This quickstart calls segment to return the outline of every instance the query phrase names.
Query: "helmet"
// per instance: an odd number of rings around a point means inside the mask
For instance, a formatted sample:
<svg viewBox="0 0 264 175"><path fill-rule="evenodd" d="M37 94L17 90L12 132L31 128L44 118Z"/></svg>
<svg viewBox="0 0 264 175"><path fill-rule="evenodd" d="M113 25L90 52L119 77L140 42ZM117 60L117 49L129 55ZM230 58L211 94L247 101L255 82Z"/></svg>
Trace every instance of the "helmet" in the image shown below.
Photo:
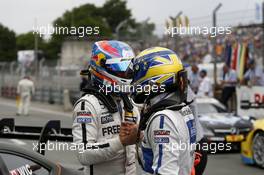
<svg viewBox="0 0 264 175"><path fill-rule="evenodd" d="M143 51L134 59L133 64L134 73L133 80L133 86L137 88L140 86L142 90L135 90L132 94L133 100L137 103L143 103L147 96L149 99L155 96L165 92L175 92L179 96L180 102L185 102L187 95L187 74L181 61L176 54L172 51L166 48L158 47L153 47ZM143 88L148 85L149 88L151 88L151 92L147 94L144 90L148 88ZM153 88L154 85L157 85L157 87Z"/></svg>
<svg viewBox="0 0 264 175"><path fill-rule="evenodd" d="M95 42L92 49L92 54L90 62L90 66L89 70L91 74L92 83L98 86L104 86L113 90L116 88L116 85L122 86L125 85L130 85L132 78L132 60L135 56L133 51L130 46L123 42L113 40L109 41L103 41Z"/></svg>

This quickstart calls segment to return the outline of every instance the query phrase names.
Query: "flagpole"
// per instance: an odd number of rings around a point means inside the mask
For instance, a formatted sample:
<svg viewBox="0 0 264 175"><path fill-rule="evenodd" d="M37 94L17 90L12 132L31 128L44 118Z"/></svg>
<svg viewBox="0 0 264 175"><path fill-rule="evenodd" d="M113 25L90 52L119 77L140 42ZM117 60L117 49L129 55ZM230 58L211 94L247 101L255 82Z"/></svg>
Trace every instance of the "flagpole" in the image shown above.
<svg viewBox="0 0 264 175"><path fill-rule="evenodd" d="M36 74L36 79L38 79L38 74L39 68L38 70L39 66L38 68L39 64L38 66L39 63L38 58L38 36L37 32L35 32L34 41L34 53L35 59L34 57L36 64L36 68L35 72L36 70L35 76ZM36 29L38 27L37 24L37 18L35 18L35 23Z"/></svg>
<svg viewBox="0 0 264 175"><path fill-rule="evenodd" d="M216 88L217 82L217 67L216 63L217 65L216 50L215 52L216 46L215 48L216 44L216 40L217 39L213 38L213 49L214 65L214 85ZM221 8L222 4L220 2L213 11L213 27L217 27L217 23L215 22L217 22L216 15L217 11Z"/></svg>
<svg viewBox="0 0 264 175"><path fill-rule="evenodd" d="M262 4L262 26L261 24L262 30L262 62L263 66L262 64L263 67L261 68L264 68L264 1Z"/></svg>

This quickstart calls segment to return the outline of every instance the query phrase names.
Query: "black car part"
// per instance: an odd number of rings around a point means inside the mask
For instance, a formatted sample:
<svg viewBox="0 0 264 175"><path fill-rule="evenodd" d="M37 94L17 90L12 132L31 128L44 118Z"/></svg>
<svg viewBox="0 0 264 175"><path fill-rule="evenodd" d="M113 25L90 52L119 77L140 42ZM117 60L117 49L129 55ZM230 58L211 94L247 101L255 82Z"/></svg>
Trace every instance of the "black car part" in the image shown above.
<svg viewBox="0 0 264 175"><path fill-rule="evenodd" d="M52 120L48 121L46 125L44 127L30 126L23 126L15 125L15 120L12 118L4 118L0 120L0 138L15 139L36 140L38 140L38 153L44 155L46 151L40 151L43 150L40 146L46 144L48 140L51 141L73 142L72 129L70 128L61 128L61 124L59 120Z"/></svg>

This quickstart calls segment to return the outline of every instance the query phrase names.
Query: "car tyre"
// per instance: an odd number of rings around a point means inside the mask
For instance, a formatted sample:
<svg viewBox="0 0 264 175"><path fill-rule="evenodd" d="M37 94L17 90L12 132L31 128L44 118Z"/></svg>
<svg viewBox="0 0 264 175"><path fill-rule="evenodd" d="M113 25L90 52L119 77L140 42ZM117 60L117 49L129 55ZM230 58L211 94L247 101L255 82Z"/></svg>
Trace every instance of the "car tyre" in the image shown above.
<svg viewBox="0 0 264 175"><path fill-rule="evenodd" d="M264 132L259 132L257 133L256 133L253 139L252 149L253 151L253 157L254 161L258 167L263 168L264 170Z"/></svg>

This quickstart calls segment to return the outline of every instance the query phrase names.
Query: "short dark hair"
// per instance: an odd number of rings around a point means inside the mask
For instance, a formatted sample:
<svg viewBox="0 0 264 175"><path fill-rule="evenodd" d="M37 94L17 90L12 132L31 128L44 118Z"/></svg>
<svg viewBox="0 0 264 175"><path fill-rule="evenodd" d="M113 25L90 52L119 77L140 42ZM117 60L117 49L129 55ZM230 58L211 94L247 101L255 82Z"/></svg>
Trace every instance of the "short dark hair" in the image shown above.
<svg viewBox="0 0 264 175"><path fill-rule="evenodd" d="M250 59L248 62L248 64L252 65L255 64L255 60L254 59Z"/></svg>
<svg viewBox="0 0 264 175"><path fill-rule="evenodd" d="M202 73L206 75L207 75L207 71L204 69L199 72Z"/></svg>

